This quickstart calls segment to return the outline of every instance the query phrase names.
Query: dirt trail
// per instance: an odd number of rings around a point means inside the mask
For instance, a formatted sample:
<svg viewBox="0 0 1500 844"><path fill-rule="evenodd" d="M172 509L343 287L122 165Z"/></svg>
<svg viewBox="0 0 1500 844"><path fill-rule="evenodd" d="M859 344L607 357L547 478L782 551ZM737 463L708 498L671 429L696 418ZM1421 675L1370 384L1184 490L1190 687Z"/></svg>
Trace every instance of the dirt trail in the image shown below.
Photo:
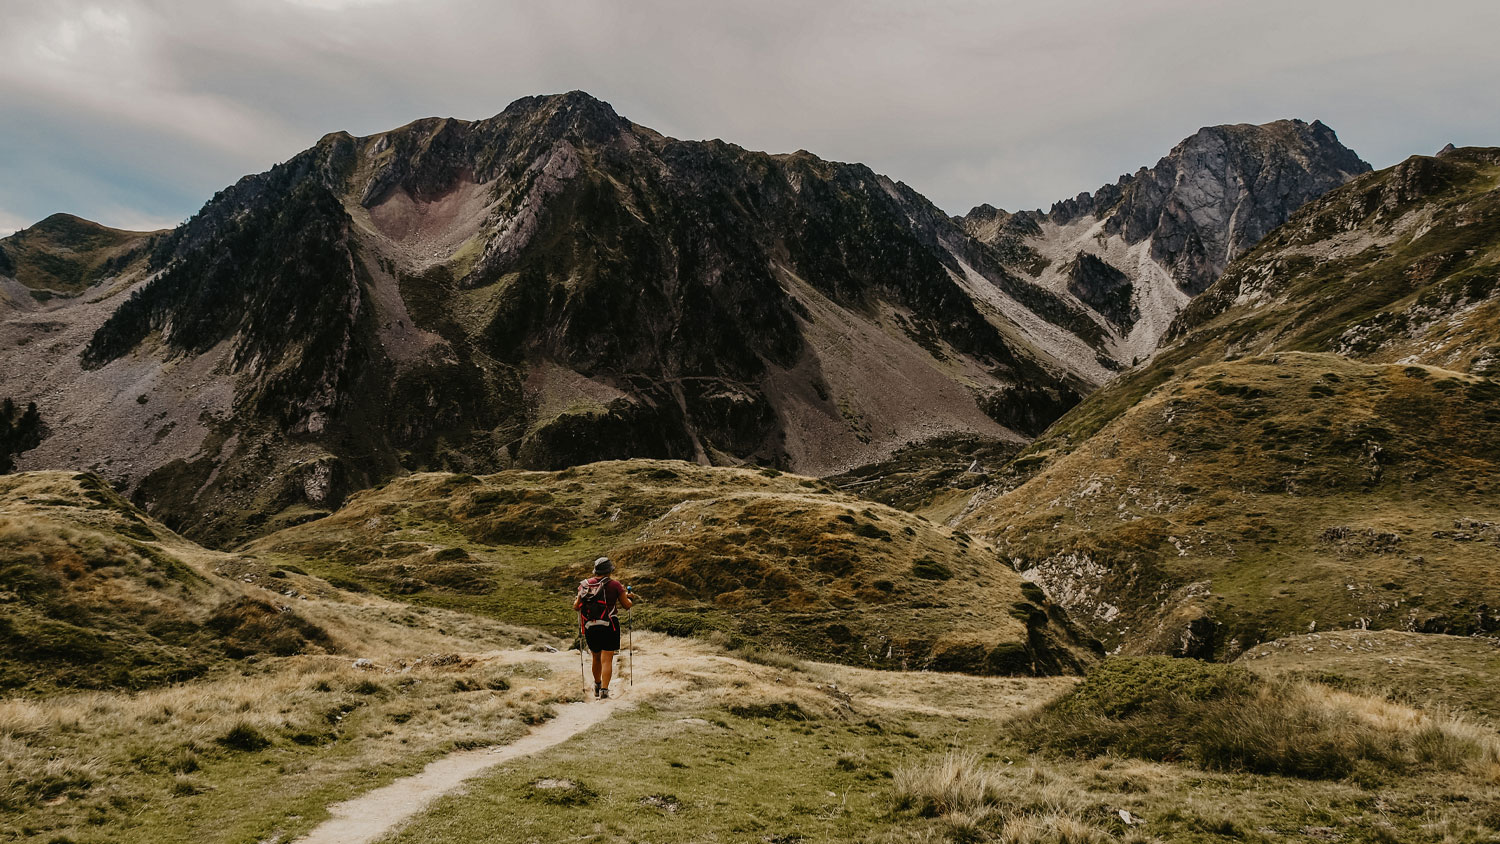
<svg viewBox="0 0 1500 844"><path fill-rule="evenodd" d="M440 797L460 789L464 782L508 761L533 755L563 742L616 713L627 708L664 685L658 678L639 678L633 688L618 676L613 685L622 695L603 701L592 700L556 706L556 716L516 741L505 745L473 750L457 751L430 763L422 771L328 808L332 817L298 840L294 844L369 844L378 841ZM577 671L576 654L557 655L558 670Z"/></svg>

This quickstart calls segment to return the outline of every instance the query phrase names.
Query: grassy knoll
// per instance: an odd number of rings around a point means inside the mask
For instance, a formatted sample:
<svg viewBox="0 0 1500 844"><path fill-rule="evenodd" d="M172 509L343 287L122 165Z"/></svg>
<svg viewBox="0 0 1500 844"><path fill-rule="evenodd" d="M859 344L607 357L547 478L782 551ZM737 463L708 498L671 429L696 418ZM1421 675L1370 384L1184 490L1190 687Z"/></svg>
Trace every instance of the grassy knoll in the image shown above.
<svg viewBox="0 0 1500 844"><path fill-rule="evenodd" d="M609 554L644 598L637 621L643 626L680 634L718 634L740 642L775 646L798 655L872 666L1018 674L1075 672L1094 655L1064 616L972 537L900 511L835 491L823 482L773 471L704 467L678 461L633 460L597 463L556 472L511 471L482 477L436 473L413 475L356 495L336 515L271 534L247 547L247 553L315 573L342 587L363 588L414 603L469 611L566 635L572 629L571 590L597 555Z"/></svg>

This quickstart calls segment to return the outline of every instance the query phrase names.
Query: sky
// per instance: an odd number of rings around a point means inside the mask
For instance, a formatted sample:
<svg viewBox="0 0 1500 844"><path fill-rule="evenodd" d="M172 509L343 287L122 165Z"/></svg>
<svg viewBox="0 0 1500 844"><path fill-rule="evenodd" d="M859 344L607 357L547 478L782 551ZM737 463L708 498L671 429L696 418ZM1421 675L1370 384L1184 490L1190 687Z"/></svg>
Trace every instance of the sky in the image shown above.
<svg viewBox="0 0 1500 844"><path fill-rule="evenodd" d="M1296 117L1322 120L1376 168L1455 145L1500 145L1500 3L1495 0L1024 0L923 0L919 2L812 0L144 0L0 0L0 235L62 210L125 229L173 226L195 212L215 191L307 148L328 131L374 134L428 115L486 118L521 96L581 89L611 103L622 116L677 138L723 140L776 153L806 149L829 159L860 162L907 183L955 215L983 201L1011 210L1046 206L1152 163L1201 126Z"/></svg>

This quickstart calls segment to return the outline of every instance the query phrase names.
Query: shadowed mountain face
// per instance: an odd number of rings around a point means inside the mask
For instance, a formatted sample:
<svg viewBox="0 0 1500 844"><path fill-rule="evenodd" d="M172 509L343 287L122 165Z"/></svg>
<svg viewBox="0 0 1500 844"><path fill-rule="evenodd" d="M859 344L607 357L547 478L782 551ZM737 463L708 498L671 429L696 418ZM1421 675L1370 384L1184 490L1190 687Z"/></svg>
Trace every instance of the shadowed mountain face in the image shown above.
<svg viewBox="0 0 1500 844"><path fill-rule="evenodd" d="M1002 254L1009 268L1056 292L1066 292L1093 311L1109 334L1107 353L1124 363L1149 356L1173 317L1195 296L1216 280L1232 260L1247 251L1303 204L1371 169L1322 123L1284 120L1258 126L1245 124L1208 127L1181 142L1152 168L1143 168L1113 184L1054 204L1049 212L1008 213L982 205L960 219L966 229ZM1078 279L1081 271L1093 277L1119 276L1129 280L1130 289L1115 282L1101 298L1097 285Z"/></svg>
<svg viewBox="0 0 1500 844"><path fill-rule="evenodd" d="M1102 334L1080 306L1007 273L1000 256L908 188L859 166L827 162L806 153L768 156L721 142L679 142L630 123L597 100L577 93L519 100L495 118L476 122L431 118L367 139L335 133L286 163L223 190L192 219L119 267L109 292L44 307L13 308L0 327L0 354L18 363L17 396L40 395L67 381L56 408L38 402L55 435L28 456L25 468L88 465L128 485L137 499L192 535L216 541L264 529L270 513L298 519L335 505L345 493L409 468L555 468L605 458L640 456L720 463L759 462L807 472L831 472L869 461L912 439L954 431L1016 441L1035 434L1111 374L1094 352ZM29 358L22 347L44 338L57 358Z"/></svg>

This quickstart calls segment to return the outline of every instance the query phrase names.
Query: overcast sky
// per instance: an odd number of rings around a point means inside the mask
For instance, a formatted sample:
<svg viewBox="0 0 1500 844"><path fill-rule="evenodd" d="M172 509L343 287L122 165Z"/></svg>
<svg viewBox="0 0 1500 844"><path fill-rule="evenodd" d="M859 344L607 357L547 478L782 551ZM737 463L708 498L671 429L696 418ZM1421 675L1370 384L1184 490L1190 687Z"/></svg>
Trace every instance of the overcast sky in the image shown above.
<svg viewBox="0 0 1500 844"><path fill-rule="evenodd" d="M1043 0L925 0L905 3L820 0L532 0L0 0L0 234L62 210L121 227L150 228L180 223L218 189L287 158L334 129L369 135L428 115L486 118L520 96L582 89L610 102L623 116L678 138L718 138L778 153L804 148L827 158L863 162L916 188L953 214L985 201L1010 209L1048 205L1154 161L1203 124L1320 118L1377 168L1443 145L1500 145L1500 3L1495 0Z"/></svg>

